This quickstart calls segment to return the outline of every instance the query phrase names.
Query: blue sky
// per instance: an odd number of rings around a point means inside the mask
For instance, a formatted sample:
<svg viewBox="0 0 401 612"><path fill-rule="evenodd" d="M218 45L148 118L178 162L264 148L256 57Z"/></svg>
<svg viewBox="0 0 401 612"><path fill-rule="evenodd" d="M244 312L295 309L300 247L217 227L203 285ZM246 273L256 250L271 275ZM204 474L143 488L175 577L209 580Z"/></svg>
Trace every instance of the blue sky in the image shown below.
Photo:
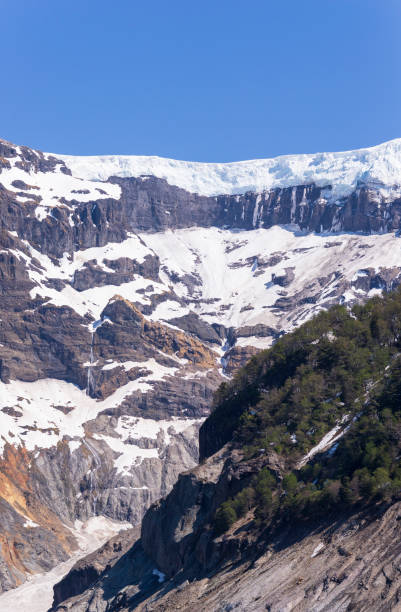
<svg viewBox="0 0 401 612"><path fill-rule="evenodd" d="M144 0L79 0L0 0L2 45L0 111L0 137L47 151L75 154L101 154L110 153L154 155L203 161L230 161L292 153L339 150L368 146L401 136L401 2L397 0Z"/></svg>

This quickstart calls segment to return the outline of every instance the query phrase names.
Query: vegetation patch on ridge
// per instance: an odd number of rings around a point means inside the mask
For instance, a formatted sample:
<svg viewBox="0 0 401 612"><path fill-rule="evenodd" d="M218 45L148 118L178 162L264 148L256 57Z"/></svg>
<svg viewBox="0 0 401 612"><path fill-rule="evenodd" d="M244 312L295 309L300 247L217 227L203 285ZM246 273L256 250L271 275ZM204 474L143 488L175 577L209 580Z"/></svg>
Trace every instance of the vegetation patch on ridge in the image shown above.
<svg viewBox="0 0 401 612"><path fill-rule="evenodd" d="M240 517L254 508L256 520L263 525L286 521L315 519L341 507L345 509L362 503L389 500L401 492L401 289L381 297L375 297L363 305L354 306L350 311L343 306L336 306L326 312L322 312L293 332L279 339L273 347L256 355L230 382L222 385L216 393L214 409L205 426L205 431L212 429L220 444L230 440L243 451L245 461L272 454L279 458L284 467L279 477L266 467L236 496L225 501L217 510L214 527L216 534L222 533ZM327 444L316 448L327 434Z"/></svg>

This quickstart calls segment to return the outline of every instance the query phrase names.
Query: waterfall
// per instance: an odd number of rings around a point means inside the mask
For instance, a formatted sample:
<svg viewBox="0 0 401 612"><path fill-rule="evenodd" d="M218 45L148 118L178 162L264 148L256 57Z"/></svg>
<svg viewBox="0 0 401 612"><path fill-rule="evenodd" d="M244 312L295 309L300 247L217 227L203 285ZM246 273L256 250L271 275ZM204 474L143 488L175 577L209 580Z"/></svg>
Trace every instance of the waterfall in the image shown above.
<svg viewBox="0 0 401 612"><path fill-rule="evenodd" d="M221 372L225 377L225 370L227 366L228 361L225 357L225 355L229 350L235 343L231 337L231 339L227 336L221 348L223 354L220 360L221 365L222 367Z"/></svg>
<svg viewBox="0 0 401 612"><path fill-rule="evenodd" d="M296 222L295 221L295 216L297 204L297 188L293 186L291 194L291 204L290 219L290 223Z"/></svg>
<svg viewBox="0 0 401 612"><path fill-rule="evenodd" d="M93 457L95 465L95 468L90 470L89 482L89 486L90 496L92 497L93 503L92 508L92 512L93 516L96 516L97 504L97 496L94 492L95 489L94 484L94 474L101 466L101 460L97 452L93 447L87 440L83 439L82 441L85 446Z"/></svg>
<svg viewBox="0 0 401 612"><path fill-rule="evenodd" d="M96 330L104 324L108 322L111 323L109 317L102 317L104 318L94 321L91 325L92 333L90 352L90 356L87 374L87 378L86 395L90 396L91 392L93 392L94 382L93 375L94 353L94 341Z"/></svg>
<svg viewBox="0 0 401 612"><path fill-rule="evenodd" d="M87 374L87 380L86 395L88 395L89 396L91 391L93 387L93 380L92 365L94 361L94 338L95 334L93 331L92 335L90 353L90 357L88 369Z"/></svg>
<svg viewBox="0 0 401 612"><path fill-rule="evenodd" d="M259 193L256 197L254 210L253 215L253 227L256 228L258 223L260 211L259 213L259 207L262 197Z"/></svg>

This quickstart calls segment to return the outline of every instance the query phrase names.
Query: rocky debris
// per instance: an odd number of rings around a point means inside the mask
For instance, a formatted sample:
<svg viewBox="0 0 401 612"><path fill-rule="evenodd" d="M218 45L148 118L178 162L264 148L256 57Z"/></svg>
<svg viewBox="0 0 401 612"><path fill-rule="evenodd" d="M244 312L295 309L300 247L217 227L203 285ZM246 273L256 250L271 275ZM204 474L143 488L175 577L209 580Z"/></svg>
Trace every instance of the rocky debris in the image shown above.
<svg viewBox="0 0 401 612"><path fill-rule="evenodd" d="M200 296L201 292L202 284L202 280L200 275L195 272L182 274L181 275L174 271L169 270L167 266L163 265L162 268L163 272L167 275L171 282L175 284L183 284L187 289L188 294L195 298Z"/></svg>
<svg viewBox="0 0 401 612"><path fill-rule="evenodd" d="M99 576L98 580L92 583L85 592L59 602L59 595L67 595L72 592L76 592L77 587L71 579L69 573L62 581L54 599L54 604L49 612L74 610L76 612L85 612L91 608L103 612L111 599L113 607L109 610L118 610L127 605L134 592L140 602L144 597L143 593L147 594L158 591L162 578L152 562L144 552L139 539L126 553L118 557L112 552L108 563L107 550L102 551L104 558L103 563L107 563L105 571ZM85 567L78 566L78 577L85 581L97 572L98 565L97 561L85 561ZM95 567L92 570L92 562ZM128 589L128 593L124 592Z"/></svg>
<svg viewBox="0 0 401 612"><path fill-rule="evenodd" d="M327 308L336 303L344 303L344 295L350 287L350 282L347 280L337 271L334 275L334 279L337 281L333 287L333 275L325 278L320 277L305 285L300 291L296 291L290 295L283 295L277 298L273 305L273 309L277 312L286 313L298 312L293 319L294 323L298 323L298 317L304 318L305 307L310 308L310 312L313 312L313 305L318 304L323 294L325 297L325 307ZM356 298L348 300L350 304L358 299L355 295ZM330 287L330 291L326 290Z"/></svg>
<svg viewBox="0 0 401 612"><path fill-rule="evenodd" d="M135 609L157 611L197 606L215 612L223 610L248 610L252 612L267 610L278 612L284 609L292 610L324 612L354 609L363 612L397 610L400 605L401 579L397 570L401 552L401 542L398 536L397 519L401 505L397 503L387 509L379 509L374 517L363 512L353 517L340 517L334 524L321 529L297 534L292 541L284 536L255 559L248 560L238 565L225 566L211 575L192 582L181 579L181 587L177 587L172 581L156 594L152 594L138 603ZM110 610L117 610L111 601Z"/></svg>

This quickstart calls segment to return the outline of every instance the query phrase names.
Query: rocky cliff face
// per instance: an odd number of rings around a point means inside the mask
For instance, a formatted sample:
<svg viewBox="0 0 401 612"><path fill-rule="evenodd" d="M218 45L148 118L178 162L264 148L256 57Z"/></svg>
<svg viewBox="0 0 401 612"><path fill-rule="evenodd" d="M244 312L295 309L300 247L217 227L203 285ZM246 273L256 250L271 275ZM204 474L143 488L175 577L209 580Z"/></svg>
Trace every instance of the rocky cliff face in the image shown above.
<svg viewBox="0 0 401 612"><path fill-rule="evenodd" d="M104 549L82 562L56 586L53 610L59 612L86 612L91 609L113 611L143 610L162 611L178 609L243 610L278 612L282 610L321 611L355 609L367 612L371 610L397 610L400 605L401 584L399 576L400 543L398 533L400 502L346 515L338 515L337 520L282 530L270 539L269 545L255 537L246 518L223 537L215 538L206 527L216 506L226 494L235 492L235 483L261 467L254 464L247 474L238 474L238 458L230 456L229 448L225 448L196 469L181 477L168 497L147 512L142 528L142 537L125 553L116 556L114 551L107 554L107 570ZM84 586L77 593L73 577L78 575ZM269 462L274 468L274 457Z"/></svg>
<svg viewBox="0 0 401 612"><path fill-rule="evenodd" d="M361 167L345 190L343 171L321 176L319 158L309 162L309 170L286 179L282 164L236 166L221 170L220 180L205 188L216 169L185 166L175 175L176 161L160 172L161 164L132 170L120 160L118 168L108 162L55 156L0 141L0 464L3 541L0 556L0 585L3 590L19 584L32 572L43 571L69 556L76 545L70 531L75 521L98 515L137 524L150 504L170 491L180 472L195 466L198 458L197 432L211 405L214 389L252 355L321 309L337 302L350 304L397 285L401 278L401 262L399 257L400 191L393 176L375 182L360 159ZM387 165L396 168L397 145L390 145ZM275 183L258 179L266 174L276 176Z"/></svg>

